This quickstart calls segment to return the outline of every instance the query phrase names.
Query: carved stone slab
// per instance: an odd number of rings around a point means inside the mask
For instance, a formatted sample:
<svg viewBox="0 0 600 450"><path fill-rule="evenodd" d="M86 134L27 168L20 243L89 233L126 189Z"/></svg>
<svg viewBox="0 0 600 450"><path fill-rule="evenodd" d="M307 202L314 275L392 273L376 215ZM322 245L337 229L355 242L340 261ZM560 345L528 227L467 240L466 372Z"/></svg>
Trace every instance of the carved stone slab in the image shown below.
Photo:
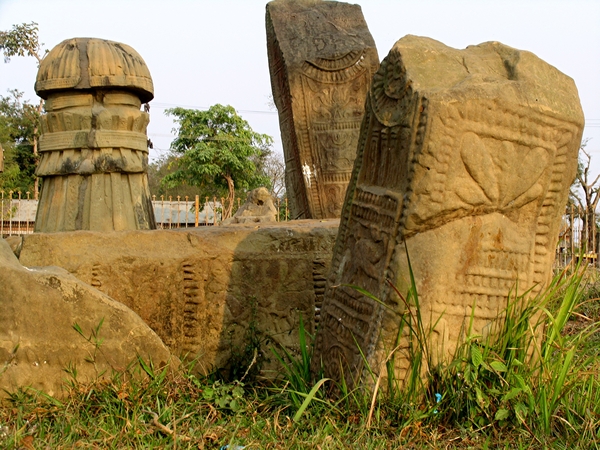
<svg viewBox="0 0 600 450"><path fill-rule="evenodd" d="M328 377L339 377L341 364L347 377L359 377L364 367L357 343L374 371L385 370L381 364L394 347L401 314L407 313L404 304L390 287L388 281L405 294L410 284L407 251L415 277L425 325L436 323L432 346L439 358L453 351L461 338L461 328L474 310L473 333L485 333L492 320L506 307L509 291L538 293L550 277L560 219L577 166L577 158L584 122L575 82L531 53L490 42L457 51L429 38L407 36L396 43L375 76L369 94L355 165L344 208L321 317L322 324L317 339L317 360L323 360ZM345 285L356 285L379 297L389 308L383 306ZM396 352L396 374L402 377L409 362Z"/></svg>
<svg viewBox="0 0 600 450"><path fill-rule="evenodd" d="M159 335L174 354L198 359L198 368L207 372L226 366L232 351L244 349L247 344L247 329L252 325L270 339L268 345L282 345L295 355L298 351L298 328L301 315L308 331L313 334L318 318L339 220L239 224L226 226L169 230L106 232L36 233L25 236L20 261L27 266L53 265L64 268L76 277L131 308ZM271 357L270 369L277 364Z"/></svg>
<svg viewBox="0 0 600 450"><path fill-rule="evenodd" d="M141 104L153 99L153 86L147 66L137 52L127 45L99 39L77 38L64 41L53 49L43 61L38 72L35 91L46 100L45 107L46 113L41 117L40 160L36 172L43 180L35 227L36 231L47 232L81 230L96 230L101 231L156 228L147 179L148 145L146 130L149 120L148 113L140 110Z"/></svg>
<svg viewBox="0 0 600 450"><path fill-rule="evenodd" d="M372 77L379 65L377 50L359 6L340 2L276 0L267 4L266 22L268 55L274 102L278 109L286 166L286 184L292 218L339 218L355 156L365 99Z"/></svg>

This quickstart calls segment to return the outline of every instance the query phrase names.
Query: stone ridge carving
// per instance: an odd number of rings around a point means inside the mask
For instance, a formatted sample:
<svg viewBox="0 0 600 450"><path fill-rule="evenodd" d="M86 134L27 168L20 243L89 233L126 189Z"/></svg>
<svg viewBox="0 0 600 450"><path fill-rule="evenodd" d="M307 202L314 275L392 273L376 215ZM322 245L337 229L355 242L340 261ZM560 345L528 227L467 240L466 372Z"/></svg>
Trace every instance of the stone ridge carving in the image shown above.
<svg viewBox="0 0 600 450"><path fill-rule="evenodd" d="M407 36L396 43L374 77L369 94L354 168L345 203L321 315L322 325L317 337L315 361L323 361L328 377L338 377L342 368L357 380L364 366L357 342L374 372L386 369L381 366L394 343L404 305L388 284L388 280L404 294L410 285L407 250L415 276L423 315L427 323L437 323L434 335L436 357L444 357L456 348L464 322L474 308L474 334L482 333L507 304L510 289L522 293L530 288L533 296L549 281L560 219L576 169L584 119L574 81L530 53L492 42L457 51L429 38ZM346 285L356 285L376 295L392 309L387 309ZM396 374L402 378L409 362L397 356Z"/></svg>
<svg viewBox="0 0 600 450"><path fill-rule="evenodd" d="M152 100L154 96L154 87L148 67L140 55L131 47L122 43L107 40L92 38L72 38L62 42L52 49L40 65L35 85L36 94L45 99L49 93L61 90L86 90L109 87L135 91L142 102L146 103Z"/></svg>
<svg viewBox="0 0 600 450"><path fill-rule="evenodd" d="M140 110L141 104L153 99L153 86L148 69L140 56L130 47L119 43L97 39L76 38L64 41L53 49L40 65L36 83L36 93L46 100L45 113L41 118L40 159L36 173L43 181L35 229L44 232L79 230L84 229L95 230L156 229L147 180L148 142L146 131L149 120L148 113Z"/></svg>
<svg viewBox="0 0 600 450"><path fill-rule="evenodd" d="M355 156L365 99L371 79L380 64L377 51L359 6L338 2L276 0L267 4L266 21L268 54L273 97L278 110L286 163L286 187L290 201L290 210L294 219L339 217Z"/></svg>

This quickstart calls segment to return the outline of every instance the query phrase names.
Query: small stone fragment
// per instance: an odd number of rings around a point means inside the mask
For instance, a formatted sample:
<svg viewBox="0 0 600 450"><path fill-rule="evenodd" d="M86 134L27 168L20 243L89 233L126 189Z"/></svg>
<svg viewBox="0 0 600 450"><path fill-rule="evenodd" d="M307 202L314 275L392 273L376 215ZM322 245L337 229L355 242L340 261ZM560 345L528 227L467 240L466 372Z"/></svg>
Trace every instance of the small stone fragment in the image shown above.
<svg viewBox="0 0 600 450"><path fill-rule="evenodd" d="M274 204L273 199L268 190L262 186L253 190L248 193L247 200L238 210L234 216L222 222L223 225L232 224L270 222L275 222L277 219L277 210Z"/></svg>

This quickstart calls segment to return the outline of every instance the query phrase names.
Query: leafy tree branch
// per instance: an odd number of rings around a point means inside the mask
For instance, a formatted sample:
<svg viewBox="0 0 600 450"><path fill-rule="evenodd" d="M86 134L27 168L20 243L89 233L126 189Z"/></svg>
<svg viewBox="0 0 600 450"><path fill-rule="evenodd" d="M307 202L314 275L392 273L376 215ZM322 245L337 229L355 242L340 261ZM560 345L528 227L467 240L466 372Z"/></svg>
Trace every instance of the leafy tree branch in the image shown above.
<svg viewBox="0 0 600 450"><path fill-rule="evenodd" d="M233 209L236 190L246 191L261 186L270 187L270 181L264 172L265 160L271 152L272 138L267 135L254 132L248 123L238 115L233 107L217 104L204 111L176 108L167 110L166 114L173 116L177 126L174 130L178 135L171 144L171 167L176 169L161 180L164 186L171 188L182 185L198 186L204 194L213 193L217 190L226 194L227 199L223 209L223 219L230 217Z"/></svg>

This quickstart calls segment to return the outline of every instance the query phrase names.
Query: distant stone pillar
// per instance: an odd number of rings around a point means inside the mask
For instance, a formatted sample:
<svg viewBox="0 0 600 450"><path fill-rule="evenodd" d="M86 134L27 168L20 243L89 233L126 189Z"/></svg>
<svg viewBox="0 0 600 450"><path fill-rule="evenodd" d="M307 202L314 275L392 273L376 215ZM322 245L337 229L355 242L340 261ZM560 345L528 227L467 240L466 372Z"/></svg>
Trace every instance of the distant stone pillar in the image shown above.
<svg viewBox="0 0 600 450"><path fill-rule="evenodd" d="M373 75L379 66L379 59L374 41L365 22L360 6L340 2L277 0L267 4L266 19L267 43L273 98L278 110L286 167L286 184L292 219L339 218L354 162L366 95Z"/></svg>
<svg viewBox="0 0 600 450"><path fill-rule="evenodd" d="M34 231L45 232L84 230L108 231L115 230L156 229L147 176L148 146L146 131L150 114L139 109L153 98L153 83L145 62L135 50L125 44L93 38L76 38L66 40L54 47L41 63L35 86L36 93L45 100L45 113L42 117L39 148L40 158L36 174L43 179Z"/></svg>
<svg viewBox="0 0 600 450"><path fill-rule="evenodd" d="M355 166L344 207L322 310L314 360L325 364L325 376L339 379L342 371L350 384L364 374L366 360L373 372L386 374L385 360L399 344L394 358L396 375L401 380L409 367L406 333L397 341L402 315L409 314L406 304L389 285L393 284L405 296L411 283L407 251L414 276L425 330L434 329L428 346L434 358L452 355L473 315L471 334L487 334L494 319L506 308L510 292L537 294L550 280L561 218L576 171L584 118L574 81L528 51L520 51L493 41L457 51L431 39L407 36L396 43L374 77L367 104ZM359 286L380 299L386 307L348 286Z"/></svg>

